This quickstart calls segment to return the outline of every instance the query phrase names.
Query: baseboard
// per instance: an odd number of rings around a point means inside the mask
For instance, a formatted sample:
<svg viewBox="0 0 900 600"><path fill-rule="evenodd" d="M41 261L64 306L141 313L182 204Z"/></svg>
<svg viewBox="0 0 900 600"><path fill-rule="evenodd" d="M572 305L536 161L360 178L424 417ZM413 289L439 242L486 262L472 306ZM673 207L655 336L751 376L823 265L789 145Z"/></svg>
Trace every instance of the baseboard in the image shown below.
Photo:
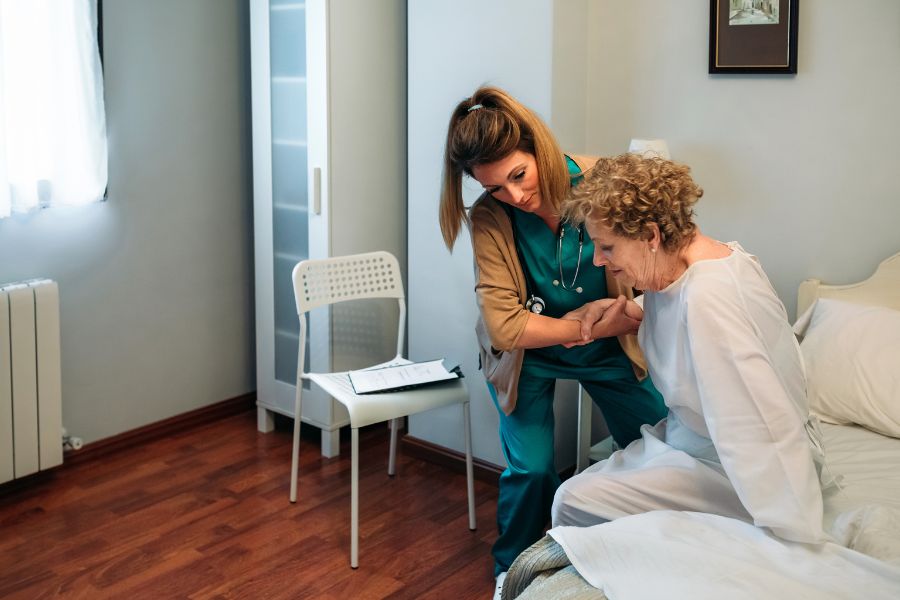
<svg viewBox="0 0 900 600"><path fill-rule="evenodd" d="M465 473L465 454L406 434L401 439L401 451L409 456L434 463L460 473ZM473 458L473 474L476 479L497 486L498 480L505 468L481 459ZM575 464L560 472L560 479L564 481L574 474Z"/></svg>
<svg viewBox="0 0 900 600"><path fill-rule="evenodd" d="M0 484L0 497L54 478L58 472L67 468L92 461L112 453L157 440L185 430L248 411L255 410L256 404L256 391L190 411L113 436L84 445L80 450L69 450L65 452L62 465Z"/></svg>
<svg viewBox="0 0 900 600"><path fill-rule="evenodd" d="M465 473L465 454L415 437L407 434L401 438L401 451L405 454L412 457L430 462L460 473ZM498 479L504 468L484 460L473 458L473 474L475 479L494 485L498 485Z"/></svg>
<svg viewBox="0 0 900 600"><path fill-rule="evenodd" d="M84 445L79 451L69 450L64 453L63 467L81 464L118 451L151 442L194 427L255 409L256 405L256 391L215 403L128 431Z"/></svg>

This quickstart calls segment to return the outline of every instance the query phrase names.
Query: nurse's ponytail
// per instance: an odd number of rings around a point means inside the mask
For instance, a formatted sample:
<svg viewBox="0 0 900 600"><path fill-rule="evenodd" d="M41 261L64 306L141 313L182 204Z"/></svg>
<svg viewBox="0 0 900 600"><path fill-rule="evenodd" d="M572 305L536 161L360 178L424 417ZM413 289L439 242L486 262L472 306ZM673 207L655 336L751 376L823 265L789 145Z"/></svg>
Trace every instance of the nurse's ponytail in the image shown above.
<svg viewBox="0 0 900 600"><path fill-rule="evenodd" d="M472 168L477 165L491 163L504 158L516 150L532 154L536 161L542 198L557 210L569 190L569 175L563 154L550 130L538 116L501 89L493 87L481 87L470 97L459 103L451 114L445 147L442 188L440 206L440 225L445 244L452 251L462 224L468 219L462 196L462 175L472 176Z"/></svg>

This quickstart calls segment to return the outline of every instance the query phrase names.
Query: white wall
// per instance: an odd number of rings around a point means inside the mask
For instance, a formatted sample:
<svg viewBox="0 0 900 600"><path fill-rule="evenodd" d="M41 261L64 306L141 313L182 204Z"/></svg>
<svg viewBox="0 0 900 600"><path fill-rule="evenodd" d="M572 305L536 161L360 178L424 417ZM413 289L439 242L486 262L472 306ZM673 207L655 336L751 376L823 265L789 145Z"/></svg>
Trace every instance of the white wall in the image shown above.
<svg viewBox="0 0 900 600"><path fill-rule="evenodd" d="M250 222L247 8L242 0L154 0L116 0L103 2L105 91L110 148L108 201L78 209L54 209L0 220L0 282L43 276L57 280L60 287L64 424L70 433L90 442L254 390Z"/></svg>
<svg viewBox="0 0 900 600"><path fill-rule="evenodd" d="M586 36L568 31L569 43L554 54L554 41L560 5L572 5L564 19L578 21L577 9L584 13L583 1L511 0L484 2L477 0L432 0L408 3L409 217L408 257L409 343L411 357L418 359L444 357L461 365L471 395L474 456L500 465L505 464L497 435L498 417L477 364L477 346L474 335L476 316L471 246L467 231L460 237L452 255L445 248L437 222L443 149L449 115L455 105L482 84L500 85L553 124L560 118L573 138L582 137L577 128L571 127L571 117L584 111L584 95L554 94L555 79L573 80L583 66L571 54L586 46ZM461 420L458 409L445 409L411 417L409 435L461 451ZM574 463L576 405L573 385L561 385L556 400L558 465ZM469 180L464 184L469 204L479 195L479 185Z"/></svg>
<svg viewBox="0 0 900 600"><path fill-rule="evenodd" d="M630 137L664 137L675 159L689 164L705 193L697 208L698 221L705 232L723 240L737 240L760 259L792 317L795 311L797 286L802 279L813 276L835 284L855 281L868 276L880 260L900 250L900 194L896 186L897 144L900 127L900 1L870 0L858 5L837 0L818 0L800 4L798 66L797 76L707 75L709 2L629 1L591 1L588 79L587 148L606 155L626 150Z"/></svg>

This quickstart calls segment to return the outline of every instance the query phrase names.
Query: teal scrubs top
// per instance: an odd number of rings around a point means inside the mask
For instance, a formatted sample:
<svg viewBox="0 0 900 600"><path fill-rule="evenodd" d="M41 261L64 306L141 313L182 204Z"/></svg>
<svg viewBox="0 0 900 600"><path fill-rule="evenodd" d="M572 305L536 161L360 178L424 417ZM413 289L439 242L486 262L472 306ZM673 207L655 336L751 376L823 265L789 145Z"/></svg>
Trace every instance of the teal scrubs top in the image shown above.
<svg viewBox="0 0 900 600"><path fill-rule="evenodd" d="M579 265L579 229L564 221L560 227L564 229L561 245L557 232L551 231L539 216L519 210L512 210L517 246L531 285L536 288L528 292L545 300L544 315L557 318L591 301L608 297L604 267L593 266L594 245L585 232L582 240ZM633 378L632 366L616 337L599 339L589 344L566 349L560 345L526 350L522 370L535 376L570 379L584 378L597 380ZM581 180L580 169L572 159L565 156L573 187ZM564 282L567 289L560 285L553 285L554 280ZM577 265L578 279L573 283ZM576 286L582 288L581 294L575 291Z"/></svg>

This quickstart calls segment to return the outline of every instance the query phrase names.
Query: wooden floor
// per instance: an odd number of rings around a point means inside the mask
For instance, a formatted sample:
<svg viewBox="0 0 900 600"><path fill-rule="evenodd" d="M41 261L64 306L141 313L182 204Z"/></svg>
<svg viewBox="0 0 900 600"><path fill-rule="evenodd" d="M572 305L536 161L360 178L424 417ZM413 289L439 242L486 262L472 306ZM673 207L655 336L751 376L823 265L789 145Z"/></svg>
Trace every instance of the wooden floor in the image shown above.
<svg viewBox="0 0 900 600"><path fill-rule="evenodd" d="M399 454L397 477L387 477L388 429L382 424L360 432L360 567L353 571L349 566L349 440L342 442L340 458L322 459L314 430L301 444L300 498L294 506L288 502L291 434L283 425L271 434L258 434L255 429L255 413L247 412L152 443L50 473L14 490L0 490L0 599L78 598L168 599L173 598L314 598L350 600L360 598L489 598L493 591L490 550L495 534L496 487L475 481L478 531L468 531L464 475Z"/></svg>

